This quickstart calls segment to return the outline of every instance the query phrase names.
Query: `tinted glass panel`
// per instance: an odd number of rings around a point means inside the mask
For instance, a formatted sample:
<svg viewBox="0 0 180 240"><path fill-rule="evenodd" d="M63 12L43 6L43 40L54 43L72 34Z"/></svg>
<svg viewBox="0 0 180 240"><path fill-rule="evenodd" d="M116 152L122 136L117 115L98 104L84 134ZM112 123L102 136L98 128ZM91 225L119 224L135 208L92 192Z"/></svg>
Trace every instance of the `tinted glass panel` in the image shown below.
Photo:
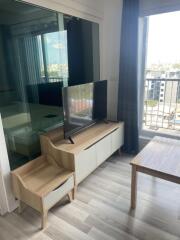
<svg viewBox="0 0 180 240"><path fill-rule="evenodd" d="M98 24L70 16L10 0L1 0L0 3L0 108L11 168L13 169L32 159L40 154L40 146L39 135L44 132L63 124L62 95L62 88L66 86L95 81L99 80L99 29Z"/></svg>

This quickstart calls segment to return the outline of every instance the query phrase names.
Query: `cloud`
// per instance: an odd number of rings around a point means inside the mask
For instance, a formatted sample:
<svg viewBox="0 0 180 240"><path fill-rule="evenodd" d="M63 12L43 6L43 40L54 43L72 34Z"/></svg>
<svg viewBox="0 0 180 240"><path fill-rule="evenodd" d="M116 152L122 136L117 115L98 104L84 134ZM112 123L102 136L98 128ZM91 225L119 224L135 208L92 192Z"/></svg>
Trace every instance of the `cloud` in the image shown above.
<svg viewBox="0 0 180 240"><path fill-rule="evenodd" d="M46 41L49 45L52 41L47 35L46 37Z"/></svg>
<svg viewBox="0 0 180 240"><path fill-rule="evenodd" d="M64 44L60 43L56 44L55 45L54 43L53 48L58 49L64 49L64 47L65 49Z"/></svg>

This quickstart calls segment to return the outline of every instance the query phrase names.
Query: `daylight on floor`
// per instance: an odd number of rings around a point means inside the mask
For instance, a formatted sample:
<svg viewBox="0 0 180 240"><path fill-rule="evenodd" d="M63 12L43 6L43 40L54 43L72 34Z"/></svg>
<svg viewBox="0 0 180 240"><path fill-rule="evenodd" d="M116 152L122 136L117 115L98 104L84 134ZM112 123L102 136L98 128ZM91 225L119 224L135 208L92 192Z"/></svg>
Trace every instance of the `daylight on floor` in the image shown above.
<svg viewBox="0 0 180 240"><path fill-rule="evenodd" d="M155 15L148 18L148 33L147 52L146 73L145 90L144 115L144 129L156 131L166 133L178 134L180 127L180 56L180 34L179 27L180 15L180 11L168 13Z"/></svg>

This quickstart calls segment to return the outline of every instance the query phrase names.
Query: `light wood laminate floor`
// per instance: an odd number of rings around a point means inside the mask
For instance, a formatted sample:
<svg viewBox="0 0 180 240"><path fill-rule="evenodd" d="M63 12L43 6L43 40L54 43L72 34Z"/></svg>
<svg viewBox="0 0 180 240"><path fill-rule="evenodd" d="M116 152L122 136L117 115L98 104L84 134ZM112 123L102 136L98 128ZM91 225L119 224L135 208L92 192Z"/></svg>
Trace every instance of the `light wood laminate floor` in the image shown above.
<svg viewBox="0 0 180 240"><path fill-rule="evenodd" d="M131 168L129 164L133 157L123 155L121 156L115 155L102 165L82 183L79 185L76 200L69 204L66 198L50 211L48 219L48 227L43 231L39 231L40 221L40 217L37 212L27 207L21 215L16 212L8 214L4 217L0 217L0 240L15 240L13 239L24 240L28 239L35 240L127 240L180 240L180 186L176 184L168 182L145 175L139 173L138 182L138 200L136 210L130 211L130 196Z"/></svg>

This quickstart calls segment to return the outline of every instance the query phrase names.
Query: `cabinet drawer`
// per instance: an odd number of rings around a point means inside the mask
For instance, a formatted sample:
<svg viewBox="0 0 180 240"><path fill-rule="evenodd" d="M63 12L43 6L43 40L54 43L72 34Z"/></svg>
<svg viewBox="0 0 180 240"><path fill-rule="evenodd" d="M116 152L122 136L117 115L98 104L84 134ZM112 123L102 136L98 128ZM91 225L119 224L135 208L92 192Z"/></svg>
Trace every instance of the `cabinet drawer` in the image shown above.
<svg viewBox="0 0 180 240"><path fill-rule="evenodd" d="M109 157L110 157L111 153L111 135L108 135L108 136L104 138L96 144L96 148L97 164L98 166L103 162Z"/></svg>
<svg viewBox="0 0 180 240"><path fill-rule="evenodd" d="M122 126L112 133L111 141L112 153L113 153L119 149L123 144L124 143L124 139L123 124Z"/></svg>
<svg viewBox="0 0 180 240"><path fill-rule="evenodd" d="M87 149L82 151L81 153L76 156L75 157L75 168L76 180L77 184L79 183L86 177L95 169L97 165L96 160L96 149L95 145Z"/></svg>
<svg viewBox="0 0 180 240"><path fill-rule="evenodd" d="M59 201L68 193L74 188L74 178L73 176L71 177L62 185L61 186L50 193L45 197L43 199L43 203L46 209L50 209L53 206Z"/></svg>

